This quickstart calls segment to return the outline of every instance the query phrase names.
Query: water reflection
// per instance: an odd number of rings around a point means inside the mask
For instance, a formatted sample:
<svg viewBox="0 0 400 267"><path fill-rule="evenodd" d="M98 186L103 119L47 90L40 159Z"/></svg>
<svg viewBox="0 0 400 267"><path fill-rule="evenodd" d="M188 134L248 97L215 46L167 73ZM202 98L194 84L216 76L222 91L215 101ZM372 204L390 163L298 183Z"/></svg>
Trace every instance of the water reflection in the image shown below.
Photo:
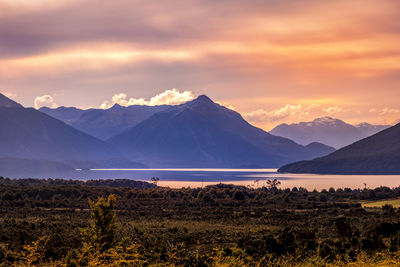
<svg viewBox="0 0 400 267"><path fill-rule="evenodd" d="M327 189L331 187L338 188L364 188L366 182L368 188L373 188L381 186L395 187L400 186L400 175L329 175L307 174L281 174L276 172L276 169L98 169L96 170L83 171L77 172L80 179L108 179L123 178L139 180L148 180L152 177L156 177L160 178L159 186L168 186L173 188L190 187L202 187L213 184L224 183L247 186L256 187L264 186L268 179L278 179L281 183L281 188L303 187L309 190L318 189L316 190Z"/></svg>

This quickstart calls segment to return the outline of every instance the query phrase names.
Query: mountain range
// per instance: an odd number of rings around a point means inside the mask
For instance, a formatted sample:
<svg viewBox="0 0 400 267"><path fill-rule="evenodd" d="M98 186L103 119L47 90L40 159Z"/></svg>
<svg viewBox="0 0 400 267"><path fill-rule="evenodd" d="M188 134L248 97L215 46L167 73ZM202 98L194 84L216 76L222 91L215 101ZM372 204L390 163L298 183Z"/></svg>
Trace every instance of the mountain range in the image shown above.
<svg viewBox="0 0 400 267"><path fill-rule="evenodd" d="M64 107L55 109L44 108L40 110L25 107L0 94L0 122L3 127L0 133L0 158L5 162L12 162L12 166L22 165L27 166L44 166L48 169L89 168L143 168L147 165L154 167L242 167L250 166L265 167L278 167L282 164L301 159L309 159L333 152L333 148L317 143L302 146L288 139L271 135L264 131L251 125L242 118L240 114L215 103L206 96L201 96L190 102L176 106L136 106L124 107L116 105L106 110L93 109L85 110ZM105 141L96 137L105 138L112 136Z"/></svg>
<svg viewBox="0 0 400 267"><path fill-rule="evenodd" d="M20 170L72 171L76 168L144 168L148 166L174 168L190 167L207 168L213 167L228 168L264 167L271 168L286 165L280 168L279 172L345 173L350 174L400 173L400 124L381 131L386 125L372 125L365 123L354 126L337 119L326 117L303 123L279 126L269 133L248 123L240 114L216 103L204 95L184 104L173 106L137 106L123 107L117 104L107 110L93 109L85 110L61 107L56 109L44 108L38 110L27 108L0 94L0 172L5 173ZM314 140L333 144L338 147L346 143L357 141L337 151L333 148ZM276 135L289 130L298 143L287 138ZM354 140L370 134L374 134L359 141ZM337 139L346 140L337 144Z"/></svg>
<svg viewBox="0 0 400 267"><path fill-rule="evenodd" d="M114 106L108 109L92 109L84 110L73 107L61 107L53 109L46 107L40 108L40 111L60 120L61 120L75 128L100 139L105 140L134 126L156 113L170 108L167 105L155 106L136 105L125 107L115 104Z"/></svg>
<svg viewBox="0 0 400 267"><path fill-rule="evenodd" d="M168 167L179 168L186 167L211 168L260 167L271 168L286 165L280 168L279 172L298 172L360 174L388 174L399 173L400 159L400 124L375 133L388 126L364 124L354 126L330 117L320 118L310 122L288 125L300 130L294 132L306 135L305 130L315 129L315 137L308 133L308 139L303 139L303 145L284 137L277 136L278 127L269 133L248 123L240 114L216 103L204 95L184 104L173 106L136 106L124 107L116 105L106 110L93 109L85 110L64 107L55 109L43 108L39 111L31 108L27 108L0 94L0 122L2 126L0 133L0 171L5 172L17 169L21 166L55 171L59 170L70 171L76 168L123 168ZM330 138L335 135L354 143L338 150L314 140L321 140L321 136L324 131L329 136L322 140L328 143L334 142ZM362 138L360 132L364 135L373 135L355 142L354 138ZM334 143L337 147L343 144Z"/></svg>
<svg viewBox="0 0 400 267"><path fill-rule="evenodd" d="M309 122L304 122L289 124L280 124L270 131L271 134L277 135L291 139L300 144L306 145L312 142L320 142L336 148L340 148L355 142L390 127L390 125L372 125L367 123L363 123L356 125L349 124L341 120L329 117L322 117Z"/></svg>
<svg viewBox="0 0 400 267"><path fill-rule="evenodd" d="M330 153L335 150L322 144L312 144L308 146L302 146L286 138L275 136L251 125L238 113L234 111L215 103L203 94L196 99L181 105L170 107L163 111L156 113L128 130L109 139L107 141L114 145L130 159L145 163L150 166L165 167L242 167L246 166L275 167L299 159L309 159Z"/></svg>
<svg viewBox="0 0 400 267"><path fill-rule="evenodd" d="M0 122L2 129L0 132L0 157L10 157L51 160L97 160L117 157L121 157L120 153L107 143L80 131L72 127L41 112L31 108L14 108L0 107Z"/></svg>
<svg viewBox="0 0 400 267"><path fill-rule="evenodd" d="M361 140L334 152L326 156L307 161L303 161L289 164L280 168L278 172L301 173L338 174L400 174L400 123L373 135Z"/></svg>
<svg viewBox="0 0 400 267"><path fill-rule="evenodd" d="M40 166L48 166L45 169L58 164L57 162L63 162L70 161L79 166L79 161L84 161L85 166L90 165L88 162L92 162L96 164L110 160L114 161L123 158L122 154L110 144L76 129L63 122L32 108L25 108L21 105L0 94L0 125L2 126L0 132L0 158L7 160L5 162L12 162L11 166L17 166L21 164L20 168L27 168L34 165ZM35 160L35 165L30 161L28 165L26 160ZM66 169L64 165L60 165L62 168ZM43 161L39 165L39 160ZM54 171L58 168L52 168ZM6 166L3 161L3 166Z"/></svg>

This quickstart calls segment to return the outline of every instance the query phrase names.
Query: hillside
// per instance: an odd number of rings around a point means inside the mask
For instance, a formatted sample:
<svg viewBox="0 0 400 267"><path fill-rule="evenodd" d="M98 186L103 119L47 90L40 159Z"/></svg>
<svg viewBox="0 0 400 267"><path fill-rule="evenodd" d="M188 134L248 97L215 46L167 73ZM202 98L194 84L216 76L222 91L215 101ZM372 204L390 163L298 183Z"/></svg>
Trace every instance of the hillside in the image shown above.
<svg viewBox="0 0 400 267"><path fill-rule="evenodd" d="M23 106L16 102L12 100L0 93L0 107L13 108L23 108Z"/></svg>
<svg viewBox="0 0 400 267"><path fill-rule="evenodd" d="M0 124L2 128L0 132L0 157L8 157L47 160L57 161L70 160L103 160L112 158L121 157L121 154L109 144L75 129L60 121L32 108L24 108L19 105L16 107L0 107ZM2 96L3 100L6 97Z"/></svg>
<svg viewBox="0 0 400 267"><path fill-rule="evenodd" d="M314 159L314 160L291 163L280 168L278 172L287 173L309 173L332 174L400 174L400 124L396 125L341 149L324 157Z"/></svg>

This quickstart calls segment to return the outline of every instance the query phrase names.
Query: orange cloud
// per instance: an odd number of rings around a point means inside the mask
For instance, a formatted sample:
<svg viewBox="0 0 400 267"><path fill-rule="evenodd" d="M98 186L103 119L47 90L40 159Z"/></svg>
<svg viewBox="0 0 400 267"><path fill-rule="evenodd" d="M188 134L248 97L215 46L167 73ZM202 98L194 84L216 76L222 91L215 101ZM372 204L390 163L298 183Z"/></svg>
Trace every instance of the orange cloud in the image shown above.
<svg viewBox="0 0 400 267"><path fill-rule="evenodd" d="M109 102L134 103L151 103L151 96L158 95L157 88L191 88L195 94L207 94L223 103L228 103L263 125L281 120L297 120L304 117L330 114L339 115L348 121L375 121L394 120L398 113L389 110L399 110L400 89L400 21L400 4L394 1L355 0L321 1L314 0L278 1L257 1L250 4L236 0L183 2L174 0L160 1L156 4L142 0L135 1L121 0L96 2L96 9L90 0L55 1L0 0L0 87L17 93L22 102L29 103L38 95L62 93L64 97L57 97L57 103L65 105L96 106L115 92L114 88L124 88L126 93ZM304 109L313 104L319 104L320 108L312 111ZM368 112L373 109L379 111L387 108L388 112ZM148 96L144 100L137 96Z"/></svg>

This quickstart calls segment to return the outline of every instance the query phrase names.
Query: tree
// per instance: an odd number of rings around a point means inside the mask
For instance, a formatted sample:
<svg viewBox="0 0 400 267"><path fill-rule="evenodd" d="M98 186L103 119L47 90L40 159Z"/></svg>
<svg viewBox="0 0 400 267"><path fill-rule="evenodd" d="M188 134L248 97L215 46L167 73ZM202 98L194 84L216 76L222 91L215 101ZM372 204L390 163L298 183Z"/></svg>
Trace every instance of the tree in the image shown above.
<svg viewBox="0 0 400 267"><path fill-rule="evenodd" d="M85 233L88 240L88 244L96 250L96 251L101 253L111 248L115 245L116 241L116 234L117 230L116 219L116 215L114 210L115 206L116 198L114 195L109 195L107 202L104 198L100 198L96 203L89 199L89 204L91 209L91 213L92 221L90 227L86 229Z"/></svg>
<svg viewBox="0 0 400 267"><path fill-rule="evenodd" d="M151 182L157 186L157 184L160 179L157 177L152 177L150 180Z"/></svg>
<svg viewBox="0 0 400 267"><path fill-rule="evenodd" d="M282 183L276 179L272 179L274 180L267 180L267 187L270 189L277 189L277 187Z"/></svg>

